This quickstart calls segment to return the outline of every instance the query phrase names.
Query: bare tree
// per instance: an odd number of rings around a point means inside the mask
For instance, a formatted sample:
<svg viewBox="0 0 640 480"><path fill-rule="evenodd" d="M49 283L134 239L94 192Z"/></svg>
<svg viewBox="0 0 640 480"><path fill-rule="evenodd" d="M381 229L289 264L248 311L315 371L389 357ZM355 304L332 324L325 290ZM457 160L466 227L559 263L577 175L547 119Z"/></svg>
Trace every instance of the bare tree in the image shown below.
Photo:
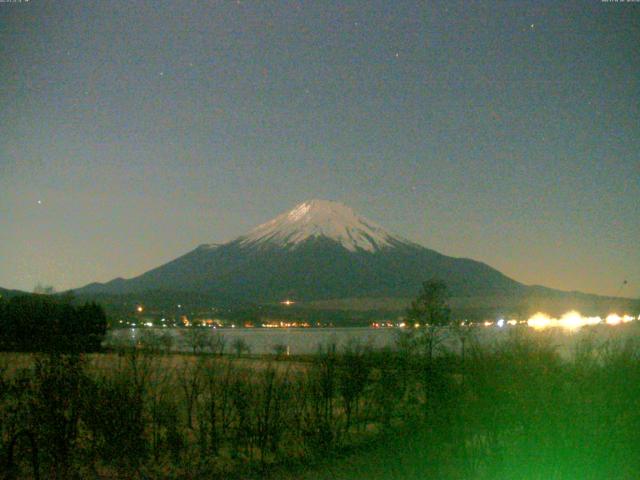
<svg viewBox="0 0 640 480"><path fill-rule="evenodd" d="M203 400L200 404L199 415L199 423L202 437L207 443L205 450L217 456L220 447L230 427L232 415L231 394L231 384L236 375L236 369L231 362L209 358L203 363L202 376L202 384Z"/></svg>
<svg viewBox="0 0 640 480"><path fill-rule="evenodd" d="M205 366L201 357L194 358L185 358L181 365L177 369L177 379L184 395L187 419L187 425L189 429L193 429L193 418L194 406L201 391L202 383L202 371Z"/></svg>
<svg viewBox="0 0 640 480"><path fill-rule="evenodd" d="M345 422L344 433L347 434L351 426L353 415L357 414L360 398L364 391L369 375L369 367L367 359L367 350L361 345L356 342L349 342L344 353L340 356L338 376L338 388L343 401L346 417Z"/></svg>
<svg viewBox="0 0 640 480"><path fill-rule="evenodd" d="M451 321L451 312L448 303L449 296L446 284L442 281L437 279L431 279L423 283L422 290L417 297L411 304L407 311L407 320L411 327L420 327L424 328L423 334L416 337L418 343L424 346L429 360L433 359L434 352L438 345L441 339L439 334L441 328L449 325Z"/></svg>
<svg viewBox="0 0 640 480"><path fill-rule="evenodd" d="M201 327L190 327L182 331L183 342L187 345L194 355L204 352L207 347L210 347L211 343L211 333L208 329Z"/></svg>
<svg viewBox="0 0 640 480"><path fill-rule="evenodd" d="M235 352L237 357L241 357L244 353L249 353L250 351L250 347L246 341L242 338L237 338L232 342L231 347L234 352Z"/></svg>

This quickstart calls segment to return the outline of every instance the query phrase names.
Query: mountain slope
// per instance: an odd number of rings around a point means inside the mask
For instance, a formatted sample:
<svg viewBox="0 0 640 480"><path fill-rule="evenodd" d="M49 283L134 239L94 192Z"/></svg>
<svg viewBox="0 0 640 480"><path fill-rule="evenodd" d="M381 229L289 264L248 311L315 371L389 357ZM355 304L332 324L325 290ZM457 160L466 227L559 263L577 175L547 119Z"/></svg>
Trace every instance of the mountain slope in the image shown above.
<svg viewBox="0 0 640 480"><path fill-rule="evenodd" d="M1 288L0 289L0 298L7 299L8 299L15 296L25 295L29 295L30 293L22 291L16 290L12 290Z"/></svg>
<svg viewBox="0 0 640 480"><path fill-rule="evenodd" d="M207 292L246 301L275 302L288 298L307 301L359 297L399 297L414 296L425 279L438 276L447 282L453 295L466 296L492 294L510 295L523 291L524 286L486 265L473 260L448 257L389 233L376 223L358 215L346 206L335 202L313 200L301 204L233 241L222 245L203 245L179 258L130 280L116 279L105 284L92 284L80 289L78 293L127 293L154 290Z"/></svg>

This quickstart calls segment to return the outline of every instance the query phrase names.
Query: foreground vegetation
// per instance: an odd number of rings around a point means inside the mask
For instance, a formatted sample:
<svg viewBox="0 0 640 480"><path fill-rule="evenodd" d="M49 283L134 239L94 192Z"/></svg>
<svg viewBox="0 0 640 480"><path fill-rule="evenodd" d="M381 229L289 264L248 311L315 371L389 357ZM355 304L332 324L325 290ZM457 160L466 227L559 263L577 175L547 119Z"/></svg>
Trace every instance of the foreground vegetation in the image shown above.
<svg viewBox="0 0 640 480"><path fill-rule="evenodd" d="M99 351L107 326L107 319L103 308L95 303L75 304L73 296L58 296L39 294L14 295L6 300L0 296L0 351L59 352L76 352Z"/></svg>
<svg viewBox="0 0 640 480"><path fill-rule="evenodd" d="M346 478L583 479L636 478L640 468L640 348L633 342L622 345L581 343L572 361L562 361L542 333L517 329L509 341L493 348L478 348L470 338L463 357L445 352L430 356L434 344L425 334L403 338L394 351L375 352L355 343L340 353L330 347L307 359L262 358L250 360L235 356L167 354L159 351L135 349L112 354L5 354L1 357L0 404L1 461L5 478L301 478L308 468L301 465L315 465L305 478ZM347 455L347 460L329 460Z"/></svg>

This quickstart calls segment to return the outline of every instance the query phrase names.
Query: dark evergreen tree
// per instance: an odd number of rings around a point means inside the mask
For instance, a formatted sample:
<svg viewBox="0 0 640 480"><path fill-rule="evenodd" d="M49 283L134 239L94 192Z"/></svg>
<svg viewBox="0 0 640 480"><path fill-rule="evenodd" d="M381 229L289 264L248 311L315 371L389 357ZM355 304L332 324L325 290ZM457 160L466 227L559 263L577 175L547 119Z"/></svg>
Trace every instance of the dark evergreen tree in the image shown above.
<svg viewBox="0 0 640 480"><path fill-rule="evenodd" d="M70 299L41 295L23 295L13 297L0 303L0 347L5 350L30 351L52 351L59 352L92 351L98 350L103 337L106 332L107 319L102 307L94 303L76 306L71 303Z"/></svg>

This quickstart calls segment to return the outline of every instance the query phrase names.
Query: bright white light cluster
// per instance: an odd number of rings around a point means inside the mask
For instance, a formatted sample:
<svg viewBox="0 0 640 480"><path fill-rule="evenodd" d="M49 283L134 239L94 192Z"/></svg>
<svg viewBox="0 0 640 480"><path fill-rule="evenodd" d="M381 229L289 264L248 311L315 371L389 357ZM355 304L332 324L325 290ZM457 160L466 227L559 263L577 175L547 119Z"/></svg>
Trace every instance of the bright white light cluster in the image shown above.
<svg viewBox="0 0 640 480"><path fill-rule="evenodd" d="M549 328L559 327L568 330L576 330L584 326L596 325L603 323L610 325L616 325L633 321L636 317L628 315L621 316L615 313L610 314L603 319L599 316L589 317L582 316L578 311L571 311L566 313L559 318L554 318L542 312L538 312L528 319L527 324L528 326L538 330ZM640 320L640 316L637 318Z"/></svg>

